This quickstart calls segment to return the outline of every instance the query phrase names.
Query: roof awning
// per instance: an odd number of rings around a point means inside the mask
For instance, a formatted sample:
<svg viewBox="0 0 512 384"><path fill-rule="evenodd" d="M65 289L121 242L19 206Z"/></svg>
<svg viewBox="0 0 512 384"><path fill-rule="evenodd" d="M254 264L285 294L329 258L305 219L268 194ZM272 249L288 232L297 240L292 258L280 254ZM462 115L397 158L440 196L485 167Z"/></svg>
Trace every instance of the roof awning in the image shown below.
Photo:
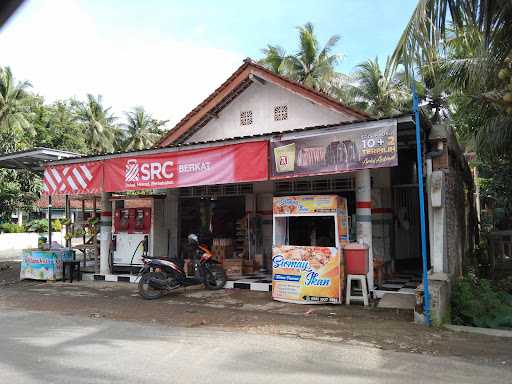
<svg viewBox="0 0 512 384"><path fill-rule="evenodd" d="M68 158L80 156L80 154L67 151L38 147L27 150L5 154L0 156L0 168L17 169L26 169L37 172L43 170L44 164L51 161L60 160Z"/></svg>
<svg viewBox="0 0 512 384"><path fill-rule="evenodd" d="M71 163L61 164L47 164L44 171L43 184L43 192L47 195L65 195L86 194L106 192L116 192L185 187L191 186L249 182L268 180L268 140L255 141L179 151L146 154L138 153L126 153L122 156L90 161L78 161L84 159L74 159Z"/></svg>

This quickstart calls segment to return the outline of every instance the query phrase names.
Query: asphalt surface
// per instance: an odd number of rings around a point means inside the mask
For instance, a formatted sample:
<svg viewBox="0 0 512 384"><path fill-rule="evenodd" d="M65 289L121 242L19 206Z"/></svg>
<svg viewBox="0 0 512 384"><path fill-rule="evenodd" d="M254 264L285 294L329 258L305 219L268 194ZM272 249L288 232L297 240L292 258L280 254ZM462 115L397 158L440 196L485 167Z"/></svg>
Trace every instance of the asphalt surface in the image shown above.
<svg viewBox="0 0 512 384"><path fill-rule="evenodd" d="M0 312L0 382L21 384L44 383L193 383L263 383L267 384L278 383L432 383L512 383L512 370L505 368L498 368L477 363L425 355L388 351L340 342L324 342L283 336L230 332L201 328L189 328L113 320L9 309Z"/></svg>

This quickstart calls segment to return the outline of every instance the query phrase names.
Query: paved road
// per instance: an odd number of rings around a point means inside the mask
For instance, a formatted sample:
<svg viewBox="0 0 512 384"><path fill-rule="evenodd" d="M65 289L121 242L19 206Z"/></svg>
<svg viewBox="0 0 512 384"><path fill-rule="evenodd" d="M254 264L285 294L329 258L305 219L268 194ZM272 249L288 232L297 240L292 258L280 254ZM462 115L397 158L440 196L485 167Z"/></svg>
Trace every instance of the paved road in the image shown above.
<svg viewBox="0 0 512 384"><path fill-rule="evenodd" d="M0 313L0 360L1 382L22 384L35 383L152 383L225 383L295 383L452 383L512 383L512 371L504 369L423 355L393 352L342 343L321 342L287 337L214 331L203 328L183 328L62 315L39 312L5 310Z"/></svg>

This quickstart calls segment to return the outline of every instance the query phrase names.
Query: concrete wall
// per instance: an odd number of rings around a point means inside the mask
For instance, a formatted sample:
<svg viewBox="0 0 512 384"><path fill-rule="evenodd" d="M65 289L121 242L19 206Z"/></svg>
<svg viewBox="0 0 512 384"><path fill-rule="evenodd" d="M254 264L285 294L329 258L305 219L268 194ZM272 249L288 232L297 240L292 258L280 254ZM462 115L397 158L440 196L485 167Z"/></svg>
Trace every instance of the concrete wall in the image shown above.
<svg viewBox="0 0 512 384"><path fill-rule="evenodd" d="M153 204L152 233L150 244L150 254L154 256L169 256L173 258L177 256L178 243L178 228L179 224L178 215L178 202L179 190L175 189L166 189L166 199L154 199Z"/></svg>
<svg viewBox="0 0 512 384"><path fill-rule="evenodd" d="M253 84L221 111L216 118L212 119L201 129L186 141L191 142L217 139L287 130L310 126L330 124L353 120L351 116L318 105L302 97L271 83L267 82L263 85ZM288 105L288 120L274 121L274 106ZM240 111L252 111L254 122L250 125L240 125Z"/></svg>
<svg viewBox="0 0 512 384"><path fill-rule="evenodd" d="M153 256L168 256L168 238L166 220L165 199L155 199L153 201L152 226L152 234L150 242L150 250L149 254Z"/></svg>
<svg viewBox="0 0 512 384"><path fill-rule="evenodd" d="M469 169L460 149L455 137L449 128L441 126L435 126L433 130L438 135L434 138L430 137L431 147L437 149L434 158L427 161L427 198L429 221L430 259L431 264L428 278L431 303L430 307L433 324L439 324L450 320L450 299L452 282L462 274L465 256L466 252L470 252L471 242L468 242L468 225L466 214L468 208L472 202L468 201L466 193L466 187L471 188L464 183L468 178L467 173ZM421 320L423 315L416 313L417 317Z"/></svg>
<svg viewBox="0 0 512 384"><path fill-rule="evenodd" d="M16 259L22 256L22 249L33 248L37 248L39 235L38 233L2 233L0 236L0 259ZM55 241L62 245L65 245L64 232L54 232L52 235L52 241ZM43 236L47 237L47 233Z"/></svg>

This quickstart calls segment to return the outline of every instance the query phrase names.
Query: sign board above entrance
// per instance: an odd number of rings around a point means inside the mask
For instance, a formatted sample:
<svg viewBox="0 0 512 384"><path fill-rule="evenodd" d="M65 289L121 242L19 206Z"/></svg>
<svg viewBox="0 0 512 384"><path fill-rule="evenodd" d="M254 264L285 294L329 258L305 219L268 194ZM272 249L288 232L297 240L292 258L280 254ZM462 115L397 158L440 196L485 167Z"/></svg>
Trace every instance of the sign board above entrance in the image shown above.
<svg viewBox="0 0 512 384"><path fill-rule="evenodd" d="M267 141L259 141L193 150L163 153L143 156L114 158L105 162L105 179L104 187L107 192L182 187L255 181L268 180L267 156L268 146Z"/></svg>
<svg viewBox="0 0 512 384"><path fill-rule="evenodd" d="M324 174L348 172L360 169L396 166L398 162L397 149L397 124L395 120L390 122L362 123L350 128L344 127L317 132L296 134L273 137L271 141L271 175L273 179Z"/></svg>
<svg viewBox="0 0 512 384"><path fill-rule="evenodd" d="M67 165L48 166L45 171L44 184L44 193L52 195L57 194L83 194L105 192L119 192L132 190L161 189L205 185L260 181L268 179L268 141L256 141L222 146L202 148L201 149L154 153L149 155L135 154L90 162L83 162Z"/></svg>

